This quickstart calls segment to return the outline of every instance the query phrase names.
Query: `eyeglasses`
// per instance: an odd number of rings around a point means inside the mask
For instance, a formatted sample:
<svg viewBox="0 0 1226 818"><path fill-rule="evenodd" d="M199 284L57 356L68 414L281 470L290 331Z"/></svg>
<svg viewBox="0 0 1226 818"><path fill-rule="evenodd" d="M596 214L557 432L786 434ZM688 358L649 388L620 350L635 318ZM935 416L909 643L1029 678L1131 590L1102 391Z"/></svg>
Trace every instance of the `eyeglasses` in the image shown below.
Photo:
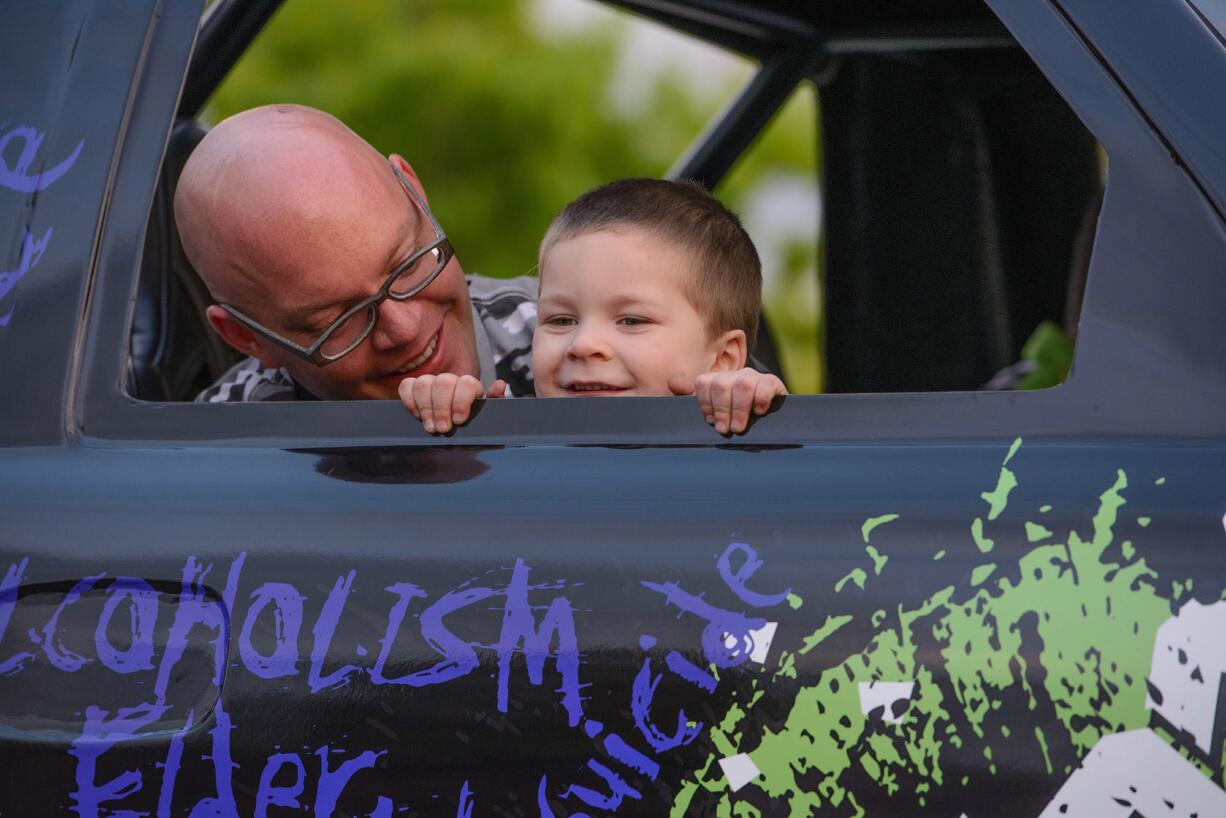
<svg viewBox="0 0 1226 818"><path fill-rule="evenodd" d="M337 361L357 348L372 332L378 320L379 306L387 298L399 301L406 301L419 293L431 284L454 256L453 248L424 200L401 171L393 165L392 169L401 184L432 225L436 237L429 244L415 251L394 269L377 292L348 309L330 325L308 346L302 346L263 326L227 303L219 305L244 326L283 348L321 367Z"/></svg>

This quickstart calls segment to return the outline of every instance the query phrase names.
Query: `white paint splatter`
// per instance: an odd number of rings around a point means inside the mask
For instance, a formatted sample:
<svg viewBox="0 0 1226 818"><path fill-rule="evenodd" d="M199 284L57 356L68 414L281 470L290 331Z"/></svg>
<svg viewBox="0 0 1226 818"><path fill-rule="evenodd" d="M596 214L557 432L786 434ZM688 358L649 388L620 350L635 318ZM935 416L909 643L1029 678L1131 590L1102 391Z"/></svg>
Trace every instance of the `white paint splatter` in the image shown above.
<svg viewBox="0 0 1226 818"><path fill-rule="evenodd" d="M1220 690L1226 670L1226 641L1221 637L1226 630L1226 601L1219 601L1207 606L1190 599L1177 614L1159 627L1156 635L1149 679L1151 690L1146 699L1146 707L1155 711L1172 726L1192 735L1200 749L1207 753L1211 753Z"/></svg>
<svg viewBox="0 0 1226 818"><path fill-rule="evenodd" d="M762 628L748 631L748 644L750 648L749 659L758 664L765 664L778 624L777 622L767 622ZM732 652L734 656L740 655L739 642L738 638L733 634L723 633L724 646Z"/></svg>
<svg viewBox="0 0 1226 818"><path fill-rule="evenodd" d="M753 649L750 655L751 661L760 664L765 664L778 624L777 622L768 622L763 628L750 631L750 635L753 640Z"/></svg>
<svg viewBox="0 0 1226 818"><path fill-rule="evenodd" d="M915 682L886 682L875 681L866 683L859 683L859 693L861 712L866 715L870 714L875 708L882 707L883 711L882 719L887 722L896 723L900 721L901 716L894 713L894 703L898 701L906 701L910 699L914 691Z"/></svg>
<svg viewBox="0 0 1226 818"><path fill-rule="evenodd" d="M1084 815L1099 818L1128 818L1135 815L1154 816L1226 816L1226 793L1152 731L1146 729L1105 736L1098 742L1041 813L1040 818L1077 818Z"/></svg>
<svg viewBox="0 0 1226 818"><path fill-rule="evenodd" d="M748 754L738 754L733 756L720 759L719 763L727 780L731 791L735 792L762 774Z"/></svg>

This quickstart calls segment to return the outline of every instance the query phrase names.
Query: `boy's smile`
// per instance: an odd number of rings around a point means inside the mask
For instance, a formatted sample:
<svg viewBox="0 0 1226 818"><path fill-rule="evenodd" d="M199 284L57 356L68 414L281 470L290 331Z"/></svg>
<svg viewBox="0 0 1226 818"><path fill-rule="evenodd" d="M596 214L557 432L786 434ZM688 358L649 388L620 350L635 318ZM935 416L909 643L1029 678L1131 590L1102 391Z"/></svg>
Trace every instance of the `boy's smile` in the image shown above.
<svg viewBox="0 0 1226 818"><path fill-rule="evenodd" d="M620 227L582 234L559 242L547 250L542 260L538 323L533 342L533 367L538 397L588 397L644 395L670 395L669 378L677 374L690 378L717 369L739 369L744 363L725 354L726 334L712 338L703 319L686 294L687 277L693 275L693 260L686 249L639 228Z"/></svg>

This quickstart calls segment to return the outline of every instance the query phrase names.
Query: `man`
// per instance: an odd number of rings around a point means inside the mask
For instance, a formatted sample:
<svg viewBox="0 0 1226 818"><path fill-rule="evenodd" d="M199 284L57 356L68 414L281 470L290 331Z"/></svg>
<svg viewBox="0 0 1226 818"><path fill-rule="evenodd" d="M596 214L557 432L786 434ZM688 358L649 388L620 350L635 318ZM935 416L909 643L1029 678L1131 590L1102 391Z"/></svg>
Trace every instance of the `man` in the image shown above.
<svg viewBox="0 0 1226 818"><path fill-rule="evenodd" d="M302 399L395 399L400 381L407 377L445 373L476 376L486 385L502 377L515 395L531 394L530 349L535 320L535 280L498 281L465 276L411 166L397 154L386 159L334 117L302 106L276 105L249 110L224 121L205 136L184 167L175 195L176 219L186 254L218 302L207 309L209 323L227 343L248 356L196 399L212 402Z"/></svg>

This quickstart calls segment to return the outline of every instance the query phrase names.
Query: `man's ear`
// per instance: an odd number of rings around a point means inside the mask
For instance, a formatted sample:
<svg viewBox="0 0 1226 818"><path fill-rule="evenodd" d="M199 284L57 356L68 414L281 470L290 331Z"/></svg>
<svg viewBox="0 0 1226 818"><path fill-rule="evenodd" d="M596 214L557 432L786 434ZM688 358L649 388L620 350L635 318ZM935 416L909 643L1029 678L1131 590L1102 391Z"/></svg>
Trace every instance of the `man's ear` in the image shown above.
<svg viewBox="0 0 1226 818"><path fill-rule="evenodd" d="M402 171L414 186L417 191L428 204L428 198L422 185L417 175L412 167L403 157L398 154L391 154L388 159L395 167Z"/></svg>
<svg viewBox="0 0 1226 818"><path fill-rule="evenodd" d="M737 371L745 367L748 356L745 332L739 328L725 332L717 338L713 344L715 354L709 371L713 372L728 371Z"/></svg>
<svg viewBox="0 0 1226 818"><path fill-rule="evenodd" d="M206 316L213 330L232 347L244 354L256 358L264 366L274 368L279 367L280 363L270 355L270 347L262 342L261 338L237 320L221 306L215 304L209 306L206 311Z"/></svg>

